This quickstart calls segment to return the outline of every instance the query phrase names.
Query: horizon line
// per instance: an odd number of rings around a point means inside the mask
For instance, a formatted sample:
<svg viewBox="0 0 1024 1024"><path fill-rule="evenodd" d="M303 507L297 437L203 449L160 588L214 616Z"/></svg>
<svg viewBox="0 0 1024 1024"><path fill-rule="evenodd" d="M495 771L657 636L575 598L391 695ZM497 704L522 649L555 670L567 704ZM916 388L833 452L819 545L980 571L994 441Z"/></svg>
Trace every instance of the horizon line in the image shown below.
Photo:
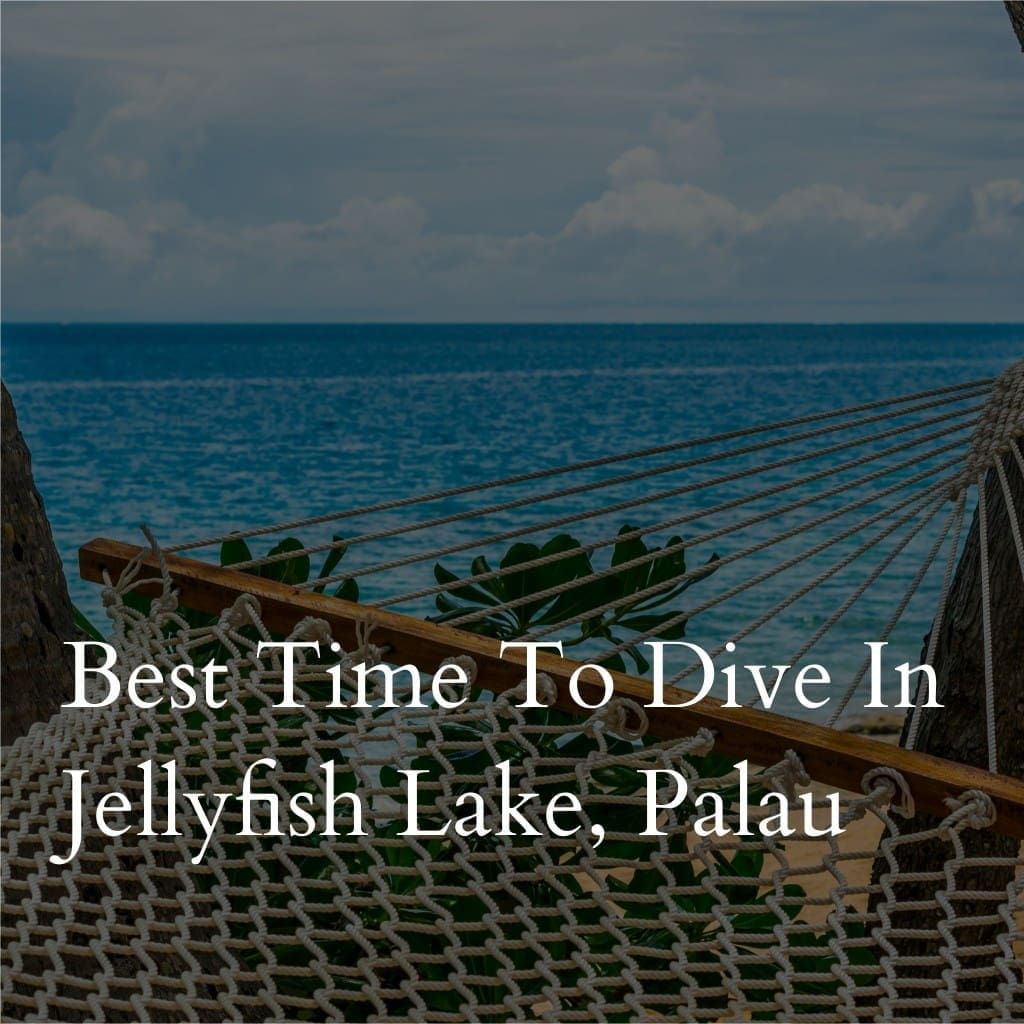
<svg viewBox="0 0 1024 1024"><path fill-rule="evenodd" d="M820 320L751 319L735 320L509 320L305 320L274 319L260 320L238 319L181 319L126 319L122 320L90 319L0 319L0 328L33 326L70 327L104 326L111 327L154 326L160 327L205 326L243 327L248 326L331 327L596 327L604 326L645 327L797 326L802 327L855 326L987 326L1024 326L1023 318L980 320L976 319Z"/></svg>

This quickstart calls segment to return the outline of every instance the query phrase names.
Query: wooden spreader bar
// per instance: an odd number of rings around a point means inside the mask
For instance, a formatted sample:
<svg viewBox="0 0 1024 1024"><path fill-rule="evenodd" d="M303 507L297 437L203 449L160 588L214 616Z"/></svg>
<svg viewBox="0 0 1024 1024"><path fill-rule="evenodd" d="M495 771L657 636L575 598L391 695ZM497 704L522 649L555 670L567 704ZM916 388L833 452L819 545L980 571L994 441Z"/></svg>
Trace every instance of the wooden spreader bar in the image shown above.
<svg viewBox="0 0 1024 1024"><path fill-rule="evenodd" d="M716 752L762 765L775 764L791 749L799 755L811 779L830 786L860 793L863 774L883 764L900 772L909 783L917 808L943 817L949 811L943 800L973 788L989 795L997 811L996 831L1024 840L1024 781L754 708L726 708L710 697L688 708L646 707L653 698L651 681L621 673L612 673L617 694L645 705L651 735L666 739L686 736L703 727L716 734ZM260 603L262 621L273 632L288 633L302 617L315 616L329 622L335 638L347 648L356 645L356 624L373 624L372 643L390 650L389 658L432 672L447 658L464 653L474 658L479 670L477 684L497 693L518 685L524 677L525 651L510 651L502 659L499 641L403 615L338 599L191 559L168 555L165 559L184 605L209 614L218 614L243 594L252 594ZM146 549L108 539L95 539L80 548L80 571L84 580L103 583L105 571L115 581L131 560L141 554L144 566L158 571L157 561ZM537 669L551 676L558 688L557 707L580 715L580 707L569 697L568 680L580 663L540 651L537 655ZM597 702L599 691L581 680L580 692ZM157 582L140 592L160 593ZM679 690L682 699L693 695Z"/></svg>

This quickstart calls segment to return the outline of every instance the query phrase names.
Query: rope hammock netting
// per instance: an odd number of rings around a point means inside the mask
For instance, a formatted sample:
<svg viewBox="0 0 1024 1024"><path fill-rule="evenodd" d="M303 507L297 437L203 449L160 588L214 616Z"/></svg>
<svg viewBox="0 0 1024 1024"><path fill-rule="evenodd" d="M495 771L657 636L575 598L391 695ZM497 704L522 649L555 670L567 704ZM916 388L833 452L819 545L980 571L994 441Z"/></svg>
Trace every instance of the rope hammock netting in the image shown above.
<svg viewBox="0 0 1024 1024"><path fill-rule="evenodd" d="M113 706L65 712L36 726L11 749L4 774L4 1002L6 1014L30 1019L265 1020L1016 1020L1024 1016L1024 788L1020 776L1021 723L1003 689L1020 670L1024 581L1024 360L998 377L417 496L403 497L161 549L96 540L82 550L82 574L102 584L119 666L225 663L221 709ZM359 791L367 835L349 835L353 812L337 804L336 838L246 835L232 806L197 864L203 829L182 818L182 835L107 835L87 826L77 858L62 867L48 860L71 841L72 805L65 768L90 769L89 809L109 786L142 798L141 762L174 762L180 787L209 794L230 790L260 757L279 765L260 782L284 804L315 781L309 813L324 816L329 798L318 766L333 764L334 789ZM709 701L684 710L647 708L649 641L687 637L716 658L797 665L811 655L844 677L820 724ZM474 699L460 708L326 708L325 661L296 652L300 709L274 709L285 672L278 652L256 653L259 642L286 637L340 643L346 686L357 662L412 662L425 672L456 656L475 679ZM974 672L970 706L911 712L900 749L832 728L866 699L873 668L865 641L888 642L894 660L935 664L941 687ZM503 761L523 793L578 792L582 827L570 837L553 833L540 807L523 810L538 835L403 836L397 808L407 795L399 769L422 769L421 820L435 827L456 818L459 795L478 792L490 814L500 814ZM564 698L571 661L539 660L549 708L521 708L523 661L498 655L500 640L565 640L566 654L614 669L617 697L590 715ZM663 811L657 835L641 835L646 807L639 772L668 768L721 797L731 834L698 836L692 800ZM795 835L740 834L739 821L766 817L759 794L810 790L815 812ZM830 787L839 789L840 836L821 836ZM691 688L701 664L679 657L668 682ZM937 738L948 715L962 726L945 748ZM157 821L168 814L167 791L156 788ZM749 787L737 759L760 766Z"/></svg>

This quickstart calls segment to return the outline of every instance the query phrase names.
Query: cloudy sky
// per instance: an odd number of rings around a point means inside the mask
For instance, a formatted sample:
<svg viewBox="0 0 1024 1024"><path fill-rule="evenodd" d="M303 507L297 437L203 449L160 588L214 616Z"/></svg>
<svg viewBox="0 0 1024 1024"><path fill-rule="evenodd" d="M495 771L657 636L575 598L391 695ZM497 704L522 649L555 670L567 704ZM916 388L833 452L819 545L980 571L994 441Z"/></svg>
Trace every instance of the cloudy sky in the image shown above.
<svg viewBox="0 0 1024 1024"><path fill-rule="evenodd" d="M1001 3L926 5L793 4L413 5L3 4L3 305L7 319L466 320L1024 320L1024 62Z"/></svg>

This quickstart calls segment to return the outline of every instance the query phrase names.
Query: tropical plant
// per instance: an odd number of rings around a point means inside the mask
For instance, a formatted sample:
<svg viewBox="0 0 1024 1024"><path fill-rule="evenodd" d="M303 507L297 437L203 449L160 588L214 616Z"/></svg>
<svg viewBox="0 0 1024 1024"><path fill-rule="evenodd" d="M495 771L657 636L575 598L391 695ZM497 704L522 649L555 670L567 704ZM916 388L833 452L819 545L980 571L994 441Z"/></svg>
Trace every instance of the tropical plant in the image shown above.
<svg viewBox="0 0 1024 1024"><path fill-rule="evenodd" d="M440 623L454 622L473 613L478 617L460 627L469 631L501 639L521 637L537 629L571 623L574 633L558 632L565 648L586 645L598 651L602 645L622 650L595 658L610 668L625 671L624 653L629 656L640 674L651 667L637 645L628 643L628 634L655 636L664 640L679 640L685 635L686 621L676 603L691 586L715 572L718 556L714 553L699 570L688 575L682 538L671 537L664 548L648 547L637 529L626 523L620 530L607 567L595 570L590 552L569 534L559 534L540 546L532 543L518 543L509 548L494 572L483 554L472 560L470 576L462 578L438 562L434 570L436 582L449 588L435 598L439 614L431 620Z"/></svg>

